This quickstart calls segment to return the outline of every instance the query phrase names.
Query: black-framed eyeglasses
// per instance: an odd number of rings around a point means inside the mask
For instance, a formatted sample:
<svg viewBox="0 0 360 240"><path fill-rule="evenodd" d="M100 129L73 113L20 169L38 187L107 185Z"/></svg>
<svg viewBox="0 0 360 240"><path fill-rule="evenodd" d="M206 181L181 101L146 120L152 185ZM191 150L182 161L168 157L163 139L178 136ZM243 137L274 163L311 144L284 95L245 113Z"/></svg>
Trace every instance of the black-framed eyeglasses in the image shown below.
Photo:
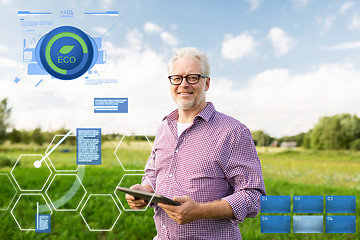
<svg viewBox="0 0 360 240"><path fill-rule="evenodd" d="M177 75L172 75L168 76L169 79L171 84L174 85L179 85L183 82L184 77L189 84L194 84L198 83L201 77L207 78L209 76L198 74L190 74L188 75L183 76Z"/></svg>

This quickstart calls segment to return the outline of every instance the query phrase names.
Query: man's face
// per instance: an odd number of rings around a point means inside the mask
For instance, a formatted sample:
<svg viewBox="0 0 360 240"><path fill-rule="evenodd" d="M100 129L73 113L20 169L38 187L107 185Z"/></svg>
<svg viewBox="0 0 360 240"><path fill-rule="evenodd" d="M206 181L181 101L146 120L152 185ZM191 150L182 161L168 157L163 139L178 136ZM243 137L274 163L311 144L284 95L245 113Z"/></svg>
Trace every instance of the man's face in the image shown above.
<svg viewBox="0 0 360 240"><path fill-rule="evenodd" d="M197 84L189 84L184 77L184 79L180 85L170 85L171 94L179 109L185 110L189 110L198 108L201 104L205 104L205 93L208 89L210 84L210 79L201 77ZM198 58L192 57L182 57L175 61L172 67L170 75L178 75L183 76L191 74L203 74L201 62Z"/></svg>

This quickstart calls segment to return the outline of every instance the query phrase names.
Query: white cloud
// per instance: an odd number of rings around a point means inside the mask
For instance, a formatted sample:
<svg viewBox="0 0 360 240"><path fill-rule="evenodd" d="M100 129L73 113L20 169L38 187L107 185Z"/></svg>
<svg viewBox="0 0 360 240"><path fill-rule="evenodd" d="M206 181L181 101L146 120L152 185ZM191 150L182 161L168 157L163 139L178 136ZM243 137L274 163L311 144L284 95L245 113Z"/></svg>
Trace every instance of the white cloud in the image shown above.
<svg viewBox="0 0 360 240"><path fill-rule="evenodd" d="M324 19L320 19L318 22L322 25L322 29L319 35L322 36L329 30L330 30L332 26L336 19L336 16L332 15L329 16Z"/></svg>
<svg viewBox="0 0 360 240"><path fill-rule="evenodd" d="M106 72L100 72L102 79L118 79L118 84L84 85L84 77L70 81L63 81L41 76L45 79L38 87L34 87L40 77L27 76L17 84L9 84L10 80L0 82L0 98L9 97L9 105L13 108L12 119L15 127L30 129L40 125L43 129L56 129L64 126L69 128L76 127L101 127L103 132L138 133L155 134L157 127L165 115L175 108L169 92L169 83L167 77L167 62L168 56L164 57L162 53L158 53L151 49L143 40L142 34L136 29L132 29L126 36L127 44L121 48L109 42L104 42L102 47L108 51L108 61L106 65L102 66L95 65L93 70L100 70L106 66ZM129 114L93 114L93 102L95 97L129 97ZM0 58L0 67L8 67L17 66L16 62ZM5 76L4 71L0 71L0 77L10 79L11 76ZM96 79L97 75L84 75Z"/></svg>
<svg viewBox="0 0 360 240"><path fill-rule="evenodd" d="M101 0L100 5L102 9L107 10L112 6L113 2L113 0Z"/></svg>
<svg viewBox="0 0 360 240"><path fill-rule="evenodd" d="M17 84L0 83L1 91L0 97L9 97L9 103L13 110L12 116L15 127L20 128L33 128L40 125L44 129L56 129L64 125L68 127L101 127L104 133L114 132L154 134L163 116L175 108L169 92L166 76L166 58L150 49L138 51L132 48L121 49L105 42L104 47L114 54L108 64L108 72L103 77L118 78L120 84L114 85L89 86L84 84L83 79L64 81L48 78L35 89L35 80L31 83L21 82ZM310 72L302 74L293 74L287 69L270 69L257 74L250 82L248 86L240 89L235 87L232 80L213 76L207 98L208 101L212 101L217 109L238 119L245 124L252 130L262 129L274 136L293 135L302 131L306 131L313 127L321 116L347 112L353 114L357 113L360 100L357 93L360 88L360 71L349 65L323 65ZM129 114L93 114L93 97L129 97Z"/></svg>
<svg viewBox="0 0 360 240"><path fill-rule="evenodd" d="M356 4L352 1L348 1L344 3L343 3L339 10L340 13L343 14L348 10L354 6Z"/></svg>
<svg viewBox="0 0 360 240"><path fill-rule="evenodd" d="M177 29L178 26L177 25L173 23L173 25L172 23L170 27L172 31L173 29L173 31Z"/></svg>
<svg viewBox="0 0 360 240"><path fill-rule="evenodd" d="M139 31L139 30L135 28L126 35L126 38L132 49L134 49L138 51L141 50L142 46L143 36Z"/></svg>
<svg viewBox="0 0 360 240"><path fill-rule="evenodd" d="M0 69L1 69L18 68L19 70L22 66L23 65L18 62L8 58L4 57L0 57Z"/></svg>
<svg viewBox="0 0 360 240"><path fill-rule="evenodd" d="M224 40L222 44L222 51L221 53L224 58L232 60L240 59L254 52L257 44L254 40L252 35L250 34L246 31L236 36L230 35L232 34L225 35Z"/></svg>
<svg viewBox="0 0 360 240"><path fill-rule="evenodd" d="M276 56L281 56L287 53L290 49L294 47L296 42L294 38L289 37L283 29L276 27L274 27L270 29L268 36L276 52Z"/></svg>
<svg viewBox="0 0 360 240"><path fill-rule="evenodd" d="M1 0L1 3L4 5L8 5L10 2L10 0Z"/></svg>
<svg viewBox="0 0 360 240"><path fill-rule="evenodd" d="M151 22L148 22L144 24L144 32L148 34L153 34L151 33L159 34L160 38L161 38L163 43L170 46L175 46L179 44L180 40L168 32L163 30L160 26L156 24ZM174 27L172 24L172 28ZM175 26L176 28L176 25Z"/></svg>
<svg viewBox="0 0 360 240"><path fill-rule="evenodd" d="M352 17L354 18L352 18L350 23L348 27L348 29L353 30L359 29L360 27L360 21L359 17L355 16Z"/></svg>
<svg viewBox="0 0 360 240"><path fill-rule="evenodd" d="M175 46L178 45L179 41L178 39L169 33L167 32L162 32L160 35L161 38L164 43L171 46Z"/></svg>
<svg viewBox="0 0 360 240"><path fill-rule="evenodd" d="M18 84L10 84L5 81L0 82L0 98L9 97L9 105L14 108L12 115L14 126L18 128L33 128L40 125L44 129L56 129L64 125L69 128L76 127L101 127L103 132L138 133L154 134L163 116L175 108L169 92L169 84L166 77L168 56L160 52L156 52L147 46L138 30L133 28L128 34L127 38L128 44L121 48L109 42L104 42L104 49L108 49L109 59L106 65L108 72L100 74L104 78L118 78L118 84L92 86L84 85L84 78L71 81L64 81L48 78L36 88L34 86L40 79L25 79ZM349 65L323 65L310 72L303 74L293 74L287 69L270 69L257 74L250 82L248 86L240 89L234 86L233 79L229 79L213 76L207 99L214 102L217 109L238 119L244 123L252 130L262 129L274 136L292 135L312 128L320 116L347 112L356 113L360 104L360 99L357 92L360 87L360 71ZM93 97L129 97L129 114L93 114ZM2 80L4 78L3 71L0 71ZM6 66L19 66L15 63ZM3 61L0 57L0 67Z"/></svg>
<svg viewBox="0 0 360 240"><path fill-rule="evenodd" d="M258 8L260 3L259 4L259 0L245 0L250 4L251 8L250 6L250 11L252 11Z"/></svg>
<svg viewBox="0 0 360 240"><path fill-rule="evenodd" d="M144 29L145 33L149 34L154 33L160 33L164 30L162 28L154 23L150 22L146 22L144 25Z"/></svg>
<svg viewBox="0 0 360 240"><path fill-rule="evenodd" d="M358 113L358 107L360 104L360 99L357 92L360 87L360 71L349 65L333 65L323 65L308 73L302 74L293 74L287 69L270 69L260 73L253 78L247 88L236 89L229 79L219 78L221 79L212 78L211 86L208 92L208 100L213 101L217 109L238 119L245 124L252 130L256 130L260 129L264 130L273 136L280 137L286 135L292 135L307 131L315 125L320 117L326 115L332 115L340 113L349 113L353 114Z"/></svg>
<svg viewBox="0 0 360 240"><path fill-rule="evenodd" d="M351 42L343 43L327 47L321 48L324 50L343 50L356 49L360 48L360 41L356 41L358 42Z"/></svg>
<svg viewBox="0 0 360 240"><path fill-rule="evenodd" d="M7 52L9 51L9 48L5 45L0 44L0 53Z"/></svg>
<svg viewBox="0 0 360 240"><path fill-rule="evenodd" d="M293 0L293 2L296 8L297 7L304 7L308 5L310 0Z"/></svg>
<svg viewBox="0 0 360 240"><path fill-rule="evenodd" d="M100 35L104 35L106 33L108 29L107 28L96 26L98 27L94 27L93 29L96 33Z"/></svg>

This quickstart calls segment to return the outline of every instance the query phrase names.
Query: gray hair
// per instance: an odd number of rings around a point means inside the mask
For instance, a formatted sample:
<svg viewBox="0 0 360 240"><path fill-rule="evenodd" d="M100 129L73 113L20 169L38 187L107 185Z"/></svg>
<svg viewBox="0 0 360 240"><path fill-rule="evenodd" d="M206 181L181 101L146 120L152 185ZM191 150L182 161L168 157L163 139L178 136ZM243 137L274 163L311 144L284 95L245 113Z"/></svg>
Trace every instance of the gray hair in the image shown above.
<svg viewBox="0 0 360 240"><path fill-rule="evenodd" d="M210 66L209 61L205 53L201 51L194 47L184 47L177 51L168 62L168 71L170 75L171 73L172 67L174 63L174 62L180 58L187 56L188 57L195 57L199 59L201 61L203 74L207 75L209 78L210 74Z"/></svg>

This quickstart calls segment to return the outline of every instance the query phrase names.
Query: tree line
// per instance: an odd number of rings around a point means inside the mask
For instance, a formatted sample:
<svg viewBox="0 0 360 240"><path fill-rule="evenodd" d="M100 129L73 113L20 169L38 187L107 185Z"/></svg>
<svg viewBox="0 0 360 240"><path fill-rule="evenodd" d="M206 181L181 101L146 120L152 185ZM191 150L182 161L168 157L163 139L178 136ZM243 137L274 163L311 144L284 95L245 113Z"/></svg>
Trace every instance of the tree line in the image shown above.
<svg viewBox="0 0 360 240"><path fill-rule="evenodd" d="M64 128L64 127L54 131L44 131L39 127L32 130L28 130L12 128L10 121L10 117L12 110L8 105L6 98L0 101L0 145L4 143L7 139L13 144L20 143L27 144L34 143L38 145L42 145L45 143L50 143L55 135L64 135L68 133L69 129ZM121 139L123 135L115 133L110 134L104 134L101 136L102 142L109 141L117 140ZM145 136L137 135L131 135L126 138L126 142L128 143L132 141L145 141L147 140ZM69 138L67 142L72 145L76 145L75 139ZM153 141L155 137L153 136L148 136L149 141Z"/></svg>
<svg viewBox="0 0 360 240"><path fill-rule="evenodd" d="M283 142L296 142L296 146L301 146L308 149L343 149L360 150L360 118L355 115L351 115L346 113L332 116L321 117L316 125L306 133L302 133L292 136L286 136L279 138L273 137L261 130L252 132L254 142L256 146L274 146L274 142L278 146ZM8 105L6 98L0 101L0 144L4 143L4 141L8 140L12 143L23 143L28 144L32 142L38 145L41 145L45 143L50 143L54 136L55 135L64 135L70 130L63 128L53 131L42 131L40 127L30 131L24 130L19 130L15 128L11 128L10 117L12 110ZM102 141L120 140L123 135L114 133L112 134L102 135ZM140 136L135 135L131 136L128 136L126 140L128 142L133 141L146 140L146 136ZM148 136L149 140L153 141L156 136ZM75 142L69 142L75 145Z"/></svg>
<svg viewBox="0 0 360 240"><path fill-rule="evenodd" d="M55 135L64 135L68 133L69 129L62 128L58 130L54 131L42 131L40 127L30 131L22 130L18 130L13 128L0 143L1 144L6 140L10 140L11 144L18 143L22 143L27 144L34 143L41 146L45 143L50 143ZM118 140L122 139L123 135L115 133L111 134L102 134L101 139L103 144L106 141L111 141ZM145 141L147 140L145 136L137 135L126 136L125 142L129 143L132 141ZM76 138L68 138L67 143L71 145L76 146ZM154 140L155 136L147 136L150 141Z"/></svg>
<svg viewBox="0 0 360 240"><path fill-rule="evenodd" d="M252 132L255 144L258 146L269 146L276 141L278 146L283 142L296 142L296 146L301 146L307 149L337 149L360 150L360 118L355 115L346 114L339 114L332 116L325 116L320 118L315 126L306 133L302 133L292 136L286 136L279 138L272 137L262 131L258 131Z"/></svg>

